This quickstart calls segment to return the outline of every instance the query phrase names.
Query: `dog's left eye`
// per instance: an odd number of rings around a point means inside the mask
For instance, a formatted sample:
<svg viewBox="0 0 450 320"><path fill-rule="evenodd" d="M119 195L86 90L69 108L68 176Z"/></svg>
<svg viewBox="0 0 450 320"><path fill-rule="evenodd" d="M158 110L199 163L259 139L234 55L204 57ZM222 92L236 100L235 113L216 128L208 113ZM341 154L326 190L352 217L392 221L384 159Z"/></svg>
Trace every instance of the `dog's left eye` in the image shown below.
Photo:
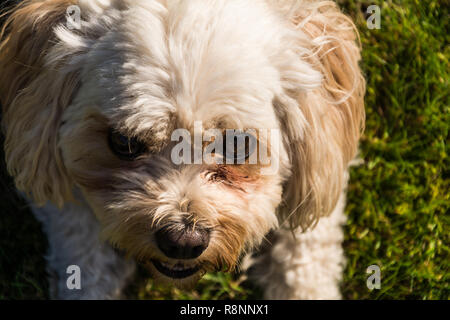
<svg viewBox="0 0 450 320"><path fill-rule="evenodd" d="M146 152L146 146L135 137L129 137L125 136L118 132L112 129L110 129L108 136L109 145L112 151L121 159L130 161L135 159L139 156Z"/></svg>
<svg viewBox="0 0 450 320"><path fill-rule="evenodd" d="M241 163L245 162L255 150L257 141L255 137L250 134L246 134L242 132L237 132L233 139L229 140L224 136L224 143L223 147L224 155L228 161L235 163Z"/></svg>

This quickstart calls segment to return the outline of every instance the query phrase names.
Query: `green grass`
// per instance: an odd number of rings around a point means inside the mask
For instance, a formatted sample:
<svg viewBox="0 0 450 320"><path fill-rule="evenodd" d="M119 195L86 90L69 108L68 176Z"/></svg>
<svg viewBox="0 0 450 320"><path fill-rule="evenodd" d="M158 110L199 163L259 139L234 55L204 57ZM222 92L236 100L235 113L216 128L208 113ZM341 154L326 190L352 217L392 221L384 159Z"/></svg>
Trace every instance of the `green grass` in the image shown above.
<svg viewBox="0 0 450 320"><path fill-rule="evenodd" d="M448 129L450 124L449 107L449 14L447 1L415 0L393 1L350 1L338 1L346 13L352 16L360 30L363 49L362 67L367 79L366 111L367 115L366 131L361 143L361 156L366 163L351 170L347 212L349 217L344 245L348 262L342 286L344 297L348 299L446 299L450 298L449 211L450 204L449 191ZM11 181L2 171L0 187L0 299L40 299L48 297L43 256L47 243L38 224L17 197L13 196ZM130 296L138 298L167 299L244 299L261 297L259 291L246 282L244 276L218 273L206 275L193 291L156 287L143 270L129 289ZM381 5L381 30L368 30L362 13L369 4ZM366 268L374 263L381 267L381 289L369 291L366 286Z"/></svg>
<svg viewBox="0 0 450 320"><path fill-rule="evenodd" d="M347 211L349 215L345 245L348 262L343 288L346 298L402 299L448 299L450 294L449 219L449 165L448 156L449 100L448 75L449 65L448 2L444 1L404 1L400 2L378 1L382 11L382 26L380 30L369 30L361 26L364 66L368 87L366 99L367 129L361 145L361 155L365 160L365 165L352 170ZM370 292L364 287L365 267L375 263L381 267L382 281L381 289ZM346 6L350 13L358 7L351 3Z"/></svg>

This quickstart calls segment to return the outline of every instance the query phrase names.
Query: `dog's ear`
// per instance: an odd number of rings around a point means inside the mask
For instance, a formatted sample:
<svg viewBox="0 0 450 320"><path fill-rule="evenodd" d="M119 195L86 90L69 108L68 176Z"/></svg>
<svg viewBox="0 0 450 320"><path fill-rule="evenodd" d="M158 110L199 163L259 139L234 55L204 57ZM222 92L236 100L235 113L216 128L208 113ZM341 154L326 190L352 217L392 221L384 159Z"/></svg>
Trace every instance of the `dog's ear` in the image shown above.
<svg viewBox="0 0 450 320"><path fill-rule="evenodd" d="M365 82L358 65L360 58L360 50L357 44L357 32L351 20L341 13L334 3L327 1L311 3L303 3L299 8L290 8L289 14L297 35L302 63L306 61L323 76L321 82L315 89L306 88L291 76L284 76L285 84L284 93L275 98L274 106L280 120L285 139L284 143L289 153L292 175L285 185L284 196L284 204L280 209L281 221L288 219L292 228L300 226L303 230L315 225L320 217L329 215L334 208L346 184L346 168L356 154L360 135L363 129L365 115L363 98L365 89ZM288 69L286 75L293 72Z"/></svg>
<svg viewBox="0 0 450 320"><path fill-rule="evenodd" d="M31 196L36 203L41 205L49 200L58 205L71 198L72 187L66 172L57 143L62 111L69 103L78 83L78 73L73 70L64 70L65 59L71 55L56 37L55 32L58 28L65 29L67 8L76 3L75 0L32 1L23 2L9 12L9 16L2 30L0 46L0 101L3 108L2 125L5 138L5 152L8 172L14 177L17 188Z"/></svg>

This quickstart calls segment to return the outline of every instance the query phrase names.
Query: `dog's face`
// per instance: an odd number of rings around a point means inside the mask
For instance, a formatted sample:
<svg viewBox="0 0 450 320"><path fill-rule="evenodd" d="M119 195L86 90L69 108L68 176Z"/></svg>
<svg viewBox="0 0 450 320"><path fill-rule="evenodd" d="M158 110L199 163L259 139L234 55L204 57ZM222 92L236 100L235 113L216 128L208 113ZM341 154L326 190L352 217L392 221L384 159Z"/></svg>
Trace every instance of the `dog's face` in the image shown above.
<svg viewBox="0 0 450 320"><path fill-rule="evenodd" d="M82 29L68 30L60 19L74 2L59 0L49 4L34 2L17 11L10 23L12 29L21 18L31 20L34 14L25 17L25 13L39 12L33 19L42 19L50 25L36 31L36 27L20 40L36 42L18 55L15 40L5 39L0 51L6 61L14 54L29 64L31 59L39 72L16 71L21 66L0 66L10 74L16 73L17 81L2 90L2 101L5 105L6 151L9 168L21 190L30 192L36 202L51 200L60 204L69 201L73 189L80 190L102 226L102 236L114 245L150 268L156 278L184 286L195 283L205 271L234 268L242 252L259 244L269 231L289 220L292 227L300 225L305 228L331 211L343 186L342 176L347 163L354 154L363 113L361 101L351 96L361 85L355 57L343 57L348 66L326 66L320 59L318 46L325 52L330 43L314 43L309 32L296 30L292 21L270 2L226 1L98 1L80 1ZM231 150L226 136L231 129L252 132L250 136L256 143L256 162L250 162L250 152L237 164L237 150ZM200 145L201 154L208 149L214 161L179 161L178 142L173 135L181 130L192 135L192 160ZM40 100L44 105L31 121L26 108L18 114L10 105L34 106ZM25 150L13 145L21 129L28 140L22 143L34 152L28 159L23 159ZM266 149L270 161L263 161L259 153ZM213 131L217 134L213 139L204 139L205 134ZM33 58L36 43L41 46L39 54ZM207 146L224 139L213 150ZM336 83L331 91L325 85Z"/></svg>
<svg viewBox="0 0 450 320"><path fill-rule="evenodd" d="M282 169L272 174L264 174L261 163L226 164L227 160L216 163L177 163L173 153L177 142L171 139L175 130L186 129L192 136L192 144L208 130L215 129L224 133L223 143L226 147L226 129L265 129L269 132L280 128L273 104L274 97L281 89L281 78L273 60L280 58L276 30L267 30L265 23L281 29L275 17L268 16L265 20L257 20L263 9L254 6L238 10L235 4L217 6L188 1L165 12L156 4L134 7L114 30L98 40L90 52L81 73L81 86L63 115L63 123L59 132L63 160L69 174L77 183L102 224L104 236L127 253L150 266L157 276L175 278L177 282L195 280L204 270L233 268L243 250L259 243L270 229L277 226L276 210L282 198L282 183L288 174L289 160L281 141L276 141L281 148ZM201 128L195 132L194 123L199 123ZM213 153L217 158L225 154L221 152ZM249 27L248 20L254 21Z"/></svg>

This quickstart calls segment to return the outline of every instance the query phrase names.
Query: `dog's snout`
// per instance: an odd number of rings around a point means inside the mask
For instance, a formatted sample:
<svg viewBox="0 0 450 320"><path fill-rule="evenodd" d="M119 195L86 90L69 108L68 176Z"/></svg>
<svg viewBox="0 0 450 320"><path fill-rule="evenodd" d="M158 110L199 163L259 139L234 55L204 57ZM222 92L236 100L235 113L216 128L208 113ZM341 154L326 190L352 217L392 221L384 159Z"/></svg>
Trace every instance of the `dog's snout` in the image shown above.
<svg viewBox="0 0 450 320"><path fill-rule="evenodd" d="M208 247L209 241L209 233L207 230L200 228L194 228L188 227L180 230L163 228L156 232L156 241L159 248L167 257L177 259L194 259L201 255L204 250Z"/></svg>

